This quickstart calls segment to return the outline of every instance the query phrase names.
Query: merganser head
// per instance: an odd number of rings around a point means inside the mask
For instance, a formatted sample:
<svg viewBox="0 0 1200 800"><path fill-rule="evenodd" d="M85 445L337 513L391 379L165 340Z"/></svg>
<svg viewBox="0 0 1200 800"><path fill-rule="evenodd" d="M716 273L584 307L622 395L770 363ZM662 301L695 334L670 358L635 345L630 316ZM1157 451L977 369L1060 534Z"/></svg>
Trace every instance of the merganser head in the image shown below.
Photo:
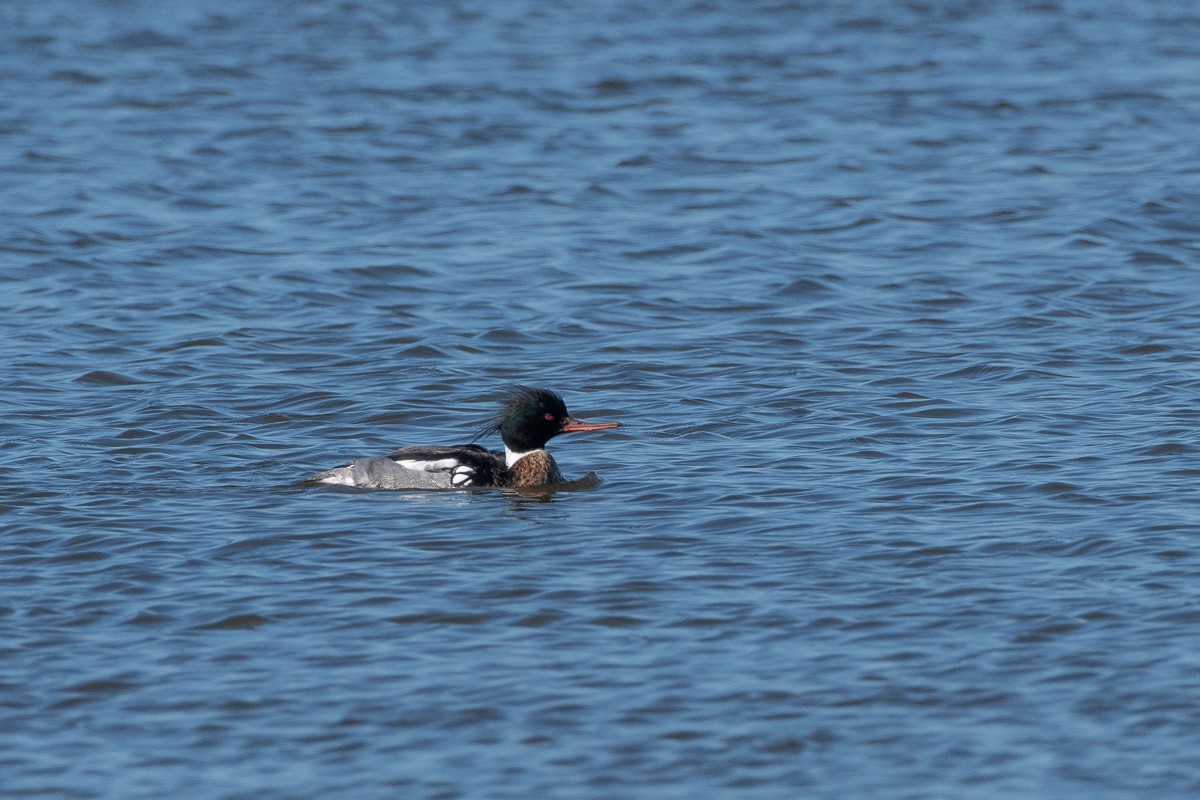
<svg viewBox="0 0 1200 800"><path fill-rule="evenodd" d="M592 423L571 418L561 397L553 391L523 386L511 386L508 390L498 417L481 430L479 436L498 430L506 447L510 452L521 453L542 449L548 440L563 432L599 430L620 427L618 422Z"/></svg>

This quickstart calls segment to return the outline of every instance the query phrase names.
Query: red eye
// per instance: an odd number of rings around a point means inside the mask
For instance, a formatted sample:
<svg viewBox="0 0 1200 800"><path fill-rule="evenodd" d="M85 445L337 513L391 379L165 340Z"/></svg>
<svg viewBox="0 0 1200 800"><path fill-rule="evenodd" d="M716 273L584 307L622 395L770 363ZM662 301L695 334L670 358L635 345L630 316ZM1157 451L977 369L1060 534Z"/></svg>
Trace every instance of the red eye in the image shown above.
<svg viewBox="0 0 1200 800"><path fill-rule="evenodd" d="M543 414L544 419L548 421L552 421L555 419L555 415L551 413L548 412Z"/></svg>

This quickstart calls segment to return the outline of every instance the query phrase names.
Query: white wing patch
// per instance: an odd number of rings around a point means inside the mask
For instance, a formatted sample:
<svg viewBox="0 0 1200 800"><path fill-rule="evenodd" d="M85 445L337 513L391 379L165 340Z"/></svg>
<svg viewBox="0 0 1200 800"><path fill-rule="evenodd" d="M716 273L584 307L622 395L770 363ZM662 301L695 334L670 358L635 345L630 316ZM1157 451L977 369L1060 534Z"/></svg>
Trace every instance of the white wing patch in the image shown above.
<svg viewBox="0 0 1200 800"><path fill-rule="evenodd" d="M458 459L450 458L445 459L431 460L408 459L395 461L398 465L407 469L432 472L452 470L459 465Z"/></svg>
<svg viewBox="0 0 1200 800"><path fill-rule="evenodd" d="M458 487L469 485L474 478L475 469L464 465L459 465L454 468L451 473L451 482L453 486Z"/></svg>

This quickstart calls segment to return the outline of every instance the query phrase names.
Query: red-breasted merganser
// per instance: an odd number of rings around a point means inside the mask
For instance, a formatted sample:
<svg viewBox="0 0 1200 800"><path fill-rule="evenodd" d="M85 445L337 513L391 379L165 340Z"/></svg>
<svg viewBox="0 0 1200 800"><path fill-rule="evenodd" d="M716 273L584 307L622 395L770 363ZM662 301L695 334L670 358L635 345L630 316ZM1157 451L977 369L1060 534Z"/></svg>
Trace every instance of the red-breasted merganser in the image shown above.
<svg viewBox="0 0 1200 800"><path fill-rule="evenodd" d="M543 448L549 439L563 432L599 430L620 427L616 422L587 422L571 418L561 397L553 391L513 385L508 391L499 414L478 433L475 439L499 430L505 451L490 451L476 444L404 447L384 457L362 458L311 477L309 482L377 489L450 489L480 487L527 487L564 482L554 458Z"/></svg>

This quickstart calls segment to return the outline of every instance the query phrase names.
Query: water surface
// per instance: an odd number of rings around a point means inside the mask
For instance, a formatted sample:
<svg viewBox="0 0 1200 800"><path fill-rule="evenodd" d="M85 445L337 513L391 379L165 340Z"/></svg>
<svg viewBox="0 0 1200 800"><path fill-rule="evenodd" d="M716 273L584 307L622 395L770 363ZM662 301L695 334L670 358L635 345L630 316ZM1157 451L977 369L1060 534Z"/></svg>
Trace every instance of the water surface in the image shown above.
<svg viewBox="0 0 1200 800"><path fill-rule="evenodd" d="M194 7L48 0L0 7L0 202L0 448L0 783L7 798L846 798L1188 798L1200 795L1200 526L1197 341L1200 330L1200 16L1190 3L616 3L209 3ZM512 381L557 388L577 415L621 421L623 428L553 442L563 472L600 481L546 494L351 492L300 487L297 480L350 458L409 444L465 441Z"/></svg>

